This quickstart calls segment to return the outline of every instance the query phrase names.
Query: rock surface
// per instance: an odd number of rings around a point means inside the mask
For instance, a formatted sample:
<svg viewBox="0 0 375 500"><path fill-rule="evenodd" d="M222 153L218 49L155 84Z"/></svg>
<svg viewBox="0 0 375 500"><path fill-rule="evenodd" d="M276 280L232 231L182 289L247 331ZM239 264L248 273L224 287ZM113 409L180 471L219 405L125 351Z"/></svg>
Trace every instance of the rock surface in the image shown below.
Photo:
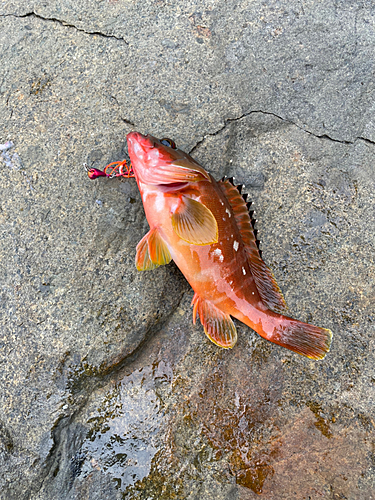
<svg viewBox="0 0 375 500"><path fill-rule="evenodd" d="M1 296L0 301L0 500L169 499L205 500L296 499L369 500L375 497L374 387L375 217L374 33L375 7L371 1L198 1L53 0L48 2L19 0L0 3L0 185ZM333 329L332 351L322 362L313 362L267 342L237 322L239 341L232 351L221 350L207 340L200 326L191 324L191 289L173 263L151 272L137 273L134 264L135 246L148 228L135 181L122 179L89 181L82 164L99 168L126 155L125 135L132 129L172 138L217 178L235 175L255 202L264 258L274 272L294 317Z"/></svg>

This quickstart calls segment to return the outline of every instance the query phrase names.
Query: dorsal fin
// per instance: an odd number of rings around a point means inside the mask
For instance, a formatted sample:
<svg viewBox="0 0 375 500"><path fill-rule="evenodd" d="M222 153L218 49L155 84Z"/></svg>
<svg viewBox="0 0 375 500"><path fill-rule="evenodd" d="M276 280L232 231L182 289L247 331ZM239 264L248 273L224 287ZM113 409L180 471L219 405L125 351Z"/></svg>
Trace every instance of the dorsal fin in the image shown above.
<svg viewBox="0 0 375 500"><path fill-rule="evenodd" d="M253 206L253 202L248 200L248 193L242 193L242 190L246 187L242 184L236 185L234 177L227 178L225 175L219 182L220 185L224 184L226 181L230 183L231 186L235 187L240 194L245 203L252 227L254 232L255 240L258 250L260 257L262 257L262 252L260 248L260 241L257 236L259 232L255 228L257 221L255 215L255 211Z"/></svg>
<svg viewBox="0 0 375 500"><path fill-rule="evenodd" d="M287 309L286 303L281 291L271 271L262 259L260 254L259 245L256 235L254 212L251 208L251 203L246 203L243 196L230 179L222 180L218 182L230 205L234 213L237 225L240 231L246 250L250 267L259 293L264 304L273 311L280 313L285 313Z"/></svg>

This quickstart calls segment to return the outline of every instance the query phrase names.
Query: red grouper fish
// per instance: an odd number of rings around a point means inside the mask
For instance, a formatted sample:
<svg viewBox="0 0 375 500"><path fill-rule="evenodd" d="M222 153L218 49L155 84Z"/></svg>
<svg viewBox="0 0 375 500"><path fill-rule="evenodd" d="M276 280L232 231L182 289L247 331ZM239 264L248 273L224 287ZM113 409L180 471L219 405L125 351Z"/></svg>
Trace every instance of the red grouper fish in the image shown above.
<svg viewBox="0 0 375 500"><path fill-rule="evenodd" d="M178 149L170 139L157 140L154 136L132 132L127 135L128 149L132 168L127 175L136 179L141 195L150 230L137 245L136 266L138 270L149 270L168 263L173 259L194 290L193 305L193 322L198 313L206 334L211 341L224 348L232 348L237 340L237 332L231 316L243 322L265 339L313 359L322 359L329 350L332 334L330 330L304 323L286 316L286 303L272 273L261 258L247 205L239 190L228 180L216 181L188 154ZM88 172L90 178L109 174L93 169ZM115 162L122 166L126 162Z"/></svg>

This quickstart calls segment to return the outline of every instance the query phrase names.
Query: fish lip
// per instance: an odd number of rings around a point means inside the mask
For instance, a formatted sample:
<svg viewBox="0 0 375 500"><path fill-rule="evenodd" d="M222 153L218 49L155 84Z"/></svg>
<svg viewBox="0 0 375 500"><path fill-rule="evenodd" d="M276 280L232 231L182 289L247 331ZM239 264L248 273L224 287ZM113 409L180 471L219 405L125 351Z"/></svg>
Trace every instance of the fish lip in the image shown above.
<svg viewBox="0 0 375 500"><path fill-rule="evenodd" d="M136 145L142 149L145 152L150 149L154 148L154 144L153 137L148 134L144 135L138 132L134 131L127 134L127 141L129 146L133 147Z"/></svg>

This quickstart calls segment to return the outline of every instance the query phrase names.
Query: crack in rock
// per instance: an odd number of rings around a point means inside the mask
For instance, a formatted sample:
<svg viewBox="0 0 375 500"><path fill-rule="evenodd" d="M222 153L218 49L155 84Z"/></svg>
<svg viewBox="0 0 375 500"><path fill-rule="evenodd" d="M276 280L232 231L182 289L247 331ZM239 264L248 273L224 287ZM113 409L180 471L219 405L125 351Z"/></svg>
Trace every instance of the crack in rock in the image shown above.
<svg viewBox="0 0 375 500"><path fill-rule="evenodd" d="M374 145L375 143L375 141L373 141L367 138L360 136L355 138L357 139L355 140L361 140L369 144L370 144Z"/></svg>
<svg viewBox="0 0 375 500"><path fill-rule="evenodd" d="M282 117L274 113L261 110L252 110L241 115L241 116L233 118L228 118L224 120L224 124L219 129L214 132L210 132L204 135L202 139L197 142L191 149L189 152L190 155L196 150L199 145L203 143L205 139L209 136L215 136L222 132L226 128L229 123L238 121L243 119L252 114L258 113L266 115L270 115L275 117L283 121L291 124L295 126L304 132L309 134L317 138L321 139L325 139L334 142L349 145L353 145L357 140L361 140L367 143L371 144L375 144L375 142L371 140L361 136L357 137L352 141L335 139L326 134L318 135L288 119Z"/></svg>
<svg viewBox="0 0 375 500"><path fill-rule="evenodd" d="M16 14L9 14L1 15L0 17L9 17L22 18L33 17L45 21L50 21L55 22L65 27L73 28L78 31L90 35L95 35L100 36L106 38L115 39L119 41L124 42L127 46L129 44L123 37L119 37L114 35L110 35L99 31L88 31L82 28L76 26L63 20L58 19L53 17L49 18L43 16L32 11L27 13L18 15Z"/></svg>
<svg viewBox="0 0 375 500"><path fill-rule="evenodd" d="M127 119L123 117L121 117L122 121L127 124L132 125L130 126L136 127L136 125L134 123Z"/></svg>

